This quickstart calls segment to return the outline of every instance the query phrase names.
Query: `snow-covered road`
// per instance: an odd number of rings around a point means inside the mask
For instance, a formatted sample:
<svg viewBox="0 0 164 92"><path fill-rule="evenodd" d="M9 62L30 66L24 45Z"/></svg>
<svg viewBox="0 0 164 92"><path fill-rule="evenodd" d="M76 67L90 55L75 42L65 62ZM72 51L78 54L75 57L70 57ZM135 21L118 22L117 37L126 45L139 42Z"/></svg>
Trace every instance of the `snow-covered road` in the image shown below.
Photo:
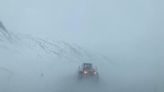
<svg viewBox="0 0 164 92"><path fill-rule="evenodd" d="M42 39L29 36L21 35L16 35L5 30L4 29L3 25L0 25L0 92L157 92L158 87L157 82L156 68L149 66L140 65L140 63L120 63L112 61L105 56L95 53L89 51L79 46L65 42L47 41ZM78 83L77 78L77 72L79 65L85 62L89 62L94 64L98 69L100 75L100 79L99 83L87 82ZM147 64L153 64L152 62Z"/></svg>

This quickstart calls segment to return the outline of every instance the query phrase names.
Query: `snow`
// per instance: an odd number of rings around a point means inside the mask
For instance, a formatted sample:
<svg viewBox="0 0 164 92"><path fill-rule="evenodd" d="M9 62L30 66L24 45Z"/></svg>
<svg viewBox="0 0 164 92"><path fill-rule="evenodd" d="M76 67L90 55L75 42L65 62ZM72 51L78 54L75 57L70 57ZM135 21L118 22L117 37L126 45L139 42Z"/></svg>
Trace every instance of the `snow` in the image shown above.
<svg viewBox="0 0 164 92"><path fill-rule="evenodd" d="M1 38L0 45L0 92L85 92L143 92L153 92L157 89L156 76L154 67L138 65L141 63L130 64L126 64L120 63L113 61L108 57L90 51L75 44L65 42L53 41L49 41L39 38L33 37L29 35L19 34L12 33L6 30L6 34L2 33L4 30L1 26L0 35ZM77 74L78 66L85 62L93 63L97 67L100 74L100 83L86 82L79 83L77 80ZM12 39L10 39L4 36L8 33ZM150 64L152 63L147 63Z"/></svg>
<svg viewBox="0 0 164 92"><path fill-rule="evenodd" d="M77 79L77 72L78 66L82 64L84 62L94 62L90 60L94 59L91 53L81 47L77 45L73 45L69 43L63 42L58 42L52 41L52 42L37 38L29 36L21 35L17 35L17 39L10 43L7 38L3 37L1 39L5 42L1 42L0 55L1 62L0 63L0 92L57 92L55 91L60 92L64 92L70 90L77 90L78 86ZM0 31L1 32L4 30ZM16 38L11 38L14 39ZM95 62L96 65L96 60ZM62 89L65 88L67 89Z"/></svg>

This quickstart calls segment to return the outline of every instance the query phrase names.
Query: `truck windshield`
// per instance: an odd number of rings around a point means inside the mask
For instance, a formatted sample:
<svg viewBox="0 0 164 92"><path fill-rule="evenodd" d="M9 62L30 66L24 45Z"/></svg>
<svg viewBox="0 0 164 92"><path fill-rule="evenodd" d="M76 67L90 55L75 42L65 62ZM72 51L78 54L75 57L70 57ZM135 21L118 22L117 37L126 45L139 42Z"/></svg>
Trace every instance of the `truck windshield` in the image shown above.
<svg viewBox="0 0 164 92"><path fill-rule="evenodd" d="M92 64L84 64L84 68L91 69L92 68Z"/></svg>

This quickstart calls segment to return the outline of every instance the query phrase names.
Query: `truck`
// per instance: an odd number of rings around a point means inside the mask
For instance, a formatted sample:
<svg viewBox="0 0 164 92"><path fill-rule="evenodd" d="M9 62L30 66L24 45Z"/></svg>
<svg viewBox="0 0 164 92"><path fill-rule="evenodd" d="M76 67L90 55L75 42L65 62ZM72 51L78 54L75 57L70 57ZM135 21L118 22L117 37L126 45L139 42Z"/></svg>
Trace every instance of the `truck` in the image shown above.
<svg viewBox="0 0 164 92"><path fill-rule="evenodd" d="M98 81L99 79L99 74L96 67L95 66L94 68L92 63L83 63L80 67L79 65L78 78L80 80L91 80Z"/></svg>

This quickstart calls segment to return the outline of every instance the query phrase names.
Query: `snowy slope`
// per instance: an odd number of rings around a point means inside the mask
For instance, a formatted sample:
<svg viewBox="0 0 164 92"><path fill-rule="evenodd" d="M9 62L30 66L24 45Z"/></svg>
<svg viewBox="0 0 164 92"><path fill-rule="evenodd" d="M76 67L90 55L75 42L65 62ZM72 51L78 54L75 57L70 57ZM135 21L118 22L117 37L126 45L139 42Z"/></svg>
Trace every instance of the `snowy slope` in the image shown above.
<svg viewBox="0 0 164 92"><path fill-rule="evenodd" d="M55 90L59 90L57 91L64 90L60 87L63 86L67 86L68 88L69 83L72 83L75 87L74 81L75 83L76 77L76 73L79 65L84 62L95 62L99 59L93 55L83 48L77 45L68 43L67 42L47 41L43 39L33 37L25 35L17 35L7 30L1 22L0 27L0 59L1 59L0 64L0 92L55 92ZM67 84L62 81L68 82L68 84Z"/></svg>
<svg viewBox="0 0 164 92"><path fill-rule="evenodd" d="M156 87L154 79L154 75L151 72L147 73L148 70L144 69L139 69L137 65L133 65L119 64L112 61L107 57L89 51L75 44L64 42L53 41L49 41L39 38L33 37L28 35L20 34L13 33L7 30L1 22L0 27L0 92L85 92L142 92L155 92ZM89 84L85 85L77 83L76 79L78 66L85 62L90 62L97 66L100 74L101 85L95 85Z"/></svg>
<svg viewBox="0 0 164 92"><path fill-rule="evenodd" d="M47 41L43 39L33 37L25 35L17 35L13 33L8 31L1 22L0 25L0 41L1 39L0 43L1 45L6 46L12 48L8 45L16 46L15 47L20 49L21 50L23 48L30 50L37 50L34 52L38 54L40 53L44 54L42 53L50 54L54 56L57 56L62 58L66 58L68 60L75 61L75 59L78 63L80 61L78 60L83 61L89 60L91 59L90 55L86 50L75 44L71 44L66 42ZM24 53L24 50L23 51Z"/></svg>

